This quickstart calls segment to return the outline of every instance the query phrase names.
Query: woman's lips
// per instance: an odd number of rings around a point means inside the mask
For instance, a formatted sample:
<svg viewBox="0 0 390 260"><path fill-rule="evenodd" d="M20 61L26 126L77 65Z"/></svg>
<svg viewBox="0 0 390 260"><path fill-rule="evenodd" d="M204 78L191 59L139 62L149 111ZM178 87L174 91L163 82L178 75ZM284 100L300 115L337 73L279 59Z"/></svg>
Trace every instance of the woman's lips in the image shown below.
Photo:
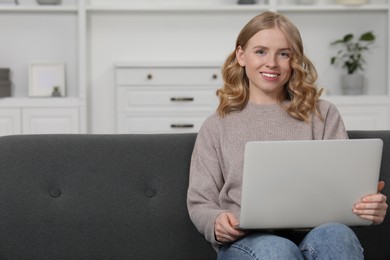
<svg viewBox="0 0 390 260"><path fill-rule="evenodd" d="M277 73L275 73L261 72L260 74L265 78L268 80L274 80L279 79L277 78L281 75Z"/></svg>

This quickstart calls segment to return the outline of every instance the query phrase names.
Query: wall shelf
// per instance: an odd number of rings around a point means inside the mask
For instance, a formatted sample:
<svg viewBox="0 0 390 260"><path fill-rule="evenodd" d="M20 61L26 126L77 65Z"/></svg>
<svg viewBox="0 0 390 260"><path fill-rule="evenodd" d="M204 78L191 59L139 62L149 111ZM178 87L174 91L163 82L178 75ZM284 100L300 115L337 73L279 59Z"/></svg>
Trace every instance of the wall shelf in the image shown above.
<svg viewBox="0 0 390 260"><path fill-rule="evenodd" d="M362 11L388 11L388 6L383 4L382 5L378 4L354 6L334 5L279 5L275 7L271 5L219 5L195 5L197 4L189 5L168 5L170 4L163 5L157 4L117 5L102 5L90 5L86 7L87 12L136 12L140 11L145 12L218 12L245 12L262 11L275 9L275 11L349 11L353 12Z"/></svg>
<svg viewBox="0 0 390 260"><path fill-rule="evenodd" d="M0 12L63 12L67 13L69 12L73 13L77 13L79 7L75 6L26 6L28 5L24 6L18 5L20 6L0 6Z"/></svg>
<svg viewBox="0 0 390 260"><path fill-rule="evenodd" d="M355 12L376 11L388 11L388 6L384 5L370 5L354 6L332 5L308 5L304 6L298 5L300 6L294 5L282 5L277 7L277 11L322 11L326 12L333 11L346 11Z"/></svg>
<svg viewBox="0 0 390 260"><path fill-rule="evenodd" d="M9 108L18 107L42 107L46 108L51 107L60 107L64 108L69 107L76 107L80 106L80 100L77 98L61 98L63 97L55 98L50 97L46 98L13 98L10 97L6 98L1 98L0 101L0 108L4 108L5 107Z"/></svg>
<svg viewBox="0 0 390 260"><path fill-rule="evenodd" d="M248 6L226 5L186 5L180 6L158 5L132 5L134 6L127 5L123 6L109 5L103 5L99 6L91 6L87 7L87 11L92 12L114 12L112 11L121 12L175 12L227 12L258 11L267 10L270 8L267 6Z"/></svg>

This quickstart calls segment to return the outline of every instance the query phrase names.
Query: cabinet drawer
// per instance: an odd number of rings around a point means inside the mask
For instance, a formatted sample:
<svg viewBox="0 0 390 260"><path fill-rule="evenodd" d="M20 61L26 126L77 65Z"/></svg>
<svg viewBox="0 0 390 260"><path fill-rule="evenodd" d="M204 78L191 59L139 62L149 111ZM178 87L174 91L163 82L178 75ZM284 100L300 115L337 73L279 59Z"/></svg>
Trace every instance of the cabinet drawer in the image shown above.
<svg viewBox="0 0 390 260"><path fill-rule="evenodd" d="M121 134L130 133L177 133L194 132L198 132L203 122L208 116L188 117L171 117L167 116L163 117L143 117L131 116L123 114L118 116L117 132Z"/></svg>
<svg viewBox="0 0 390 260"><path fill-rule="evenodd" d="M198 106L217 107L218 103L218 98L216 95L216 89L200 90L195 90L191 91L185 90L134 90L130 88L119 88L117 93L118 109L120 111L125 111L130 110L135 107L147 106L149 108L160 106L169 107L194 107Z"/></svg>
<svg viewBox="0 0 390 260"><path fill-rule="evenodd" d="M17 108L4 108L0 109L0 136L21 134L21 109Z"/></svg>
<svg viewBox="0 0 390 260"><path fill-rule="evenodd" d="M116 68L116 81L117 85L168 85L172 86L177 85L207 85L214 84L219 85L222 83L220 69L219 67L211 68L183 68L177 67L179 68Z"/></svg>
<svg viewBox="0 0 390 260"><path fill-rule="evenodd" d="M51 109L43 108L24 108L22 112L23 120L23 125L22 130L23 134L74 134L79 133L79 112L78 108L49 108Z"/></svg>

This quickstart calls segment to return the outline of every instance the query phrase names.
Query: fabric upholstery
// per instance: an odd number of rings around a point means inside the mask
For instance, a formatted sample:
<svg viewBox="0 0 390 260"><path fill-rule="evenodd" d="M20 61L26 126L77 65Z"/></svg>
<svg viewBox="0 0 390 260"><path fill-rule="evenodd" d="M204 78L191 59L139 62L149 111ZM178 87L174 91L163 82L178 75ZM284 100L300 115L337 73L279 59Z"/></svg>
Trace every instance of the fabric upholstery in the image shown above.
<svg viewBox="0 0 390 260"><path fill-rule="evenodd" d="M186 192L188 184L188 171L195 135L60 135L42 136L13 136L0 138L0 234L0 258L11 259L215 259L215 252L197 231L189 219L186 207Z"/></svg>
<svg viewBox="0 0 390 260"><path fill-rule="evenodd" d="M154 135L30 135L8 136L0 137L0 234L0 259L181 259L216 259L216 253L198 232L189 219L186 206L186 194L188 183L188 169L196 134L156 134ZM365 247L367 259L390 259L390 248L387 242L390 235L390 221L388 217L383 225L354 228ZM390 131L355 131L350 133L351 138L381 137L385 142L381 178L387 182L384 192L389 198L390 182L389 176L390 164Z"/></svg>

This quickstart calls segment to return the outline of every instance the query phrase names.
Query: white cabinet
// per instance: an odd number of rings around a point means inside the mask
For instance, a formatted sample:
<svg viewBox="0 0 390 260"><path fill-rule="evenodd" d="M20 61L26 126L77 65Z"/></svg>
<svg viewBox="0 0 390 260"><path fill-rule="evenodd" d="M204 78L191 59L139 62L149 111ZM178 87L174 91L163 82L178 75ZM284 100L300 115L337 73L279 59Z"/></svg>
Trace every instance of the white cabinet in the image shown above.
<svg viewBox="0 0 390 260"><path fill-rule="evenodd" d="M336 105L341 115L346 126L347 130L384 130L390 128L390 110L389 106L390 102L390 97L356 96L352 98L347 96L331 97L333 96L325 96L324 99L328 100Z"/></svg>
<svg viewBox="0 0 390 260"><path fill-rule="evenodd" d="M198 131L206 117L210 115L216 109L218 102L216 91L222 84L219 65L216 63L200 63L192 62L160 63L122 62L115 65L117 102L116 129L117 133L173 133L194 132Z"/></svg>
<svg viewBox="0 0 390 260"><path fill-rule="evenodd" d="M349 130L378 130L389 129L388 122L389 115L388 110L389 110L388 105L384 105L360 106L358 105L354 106L348 105L350 106L337 106L343 119L346 127Z"/></svg>
<svg viewBox="0 0 390 260"><path fill-rule="evenodd" d="M25 134L65 134L63 133L74 134L79 133L79 129L78 114L79 112L77 108L53 108L49 109L45 108L27 108L21 110L23 111L22 116L23 120L22 124L23 128L22 133Z"/></svg>
<svg viewBox="0 0 390 260"><path fill-rule="evenodd" d="M27 134L73 134L80 133L80 105L78 99L50 99L52 98L46 99L12 98L0 99L0 136L8 135Z"/></svg>
<svg viewBox="0 0 390 260"><path fill-rule="evenodd" d="M20 134L21 132L21 110L17 108L3 108L1 109L0 110L0 136Z"/></svg>

